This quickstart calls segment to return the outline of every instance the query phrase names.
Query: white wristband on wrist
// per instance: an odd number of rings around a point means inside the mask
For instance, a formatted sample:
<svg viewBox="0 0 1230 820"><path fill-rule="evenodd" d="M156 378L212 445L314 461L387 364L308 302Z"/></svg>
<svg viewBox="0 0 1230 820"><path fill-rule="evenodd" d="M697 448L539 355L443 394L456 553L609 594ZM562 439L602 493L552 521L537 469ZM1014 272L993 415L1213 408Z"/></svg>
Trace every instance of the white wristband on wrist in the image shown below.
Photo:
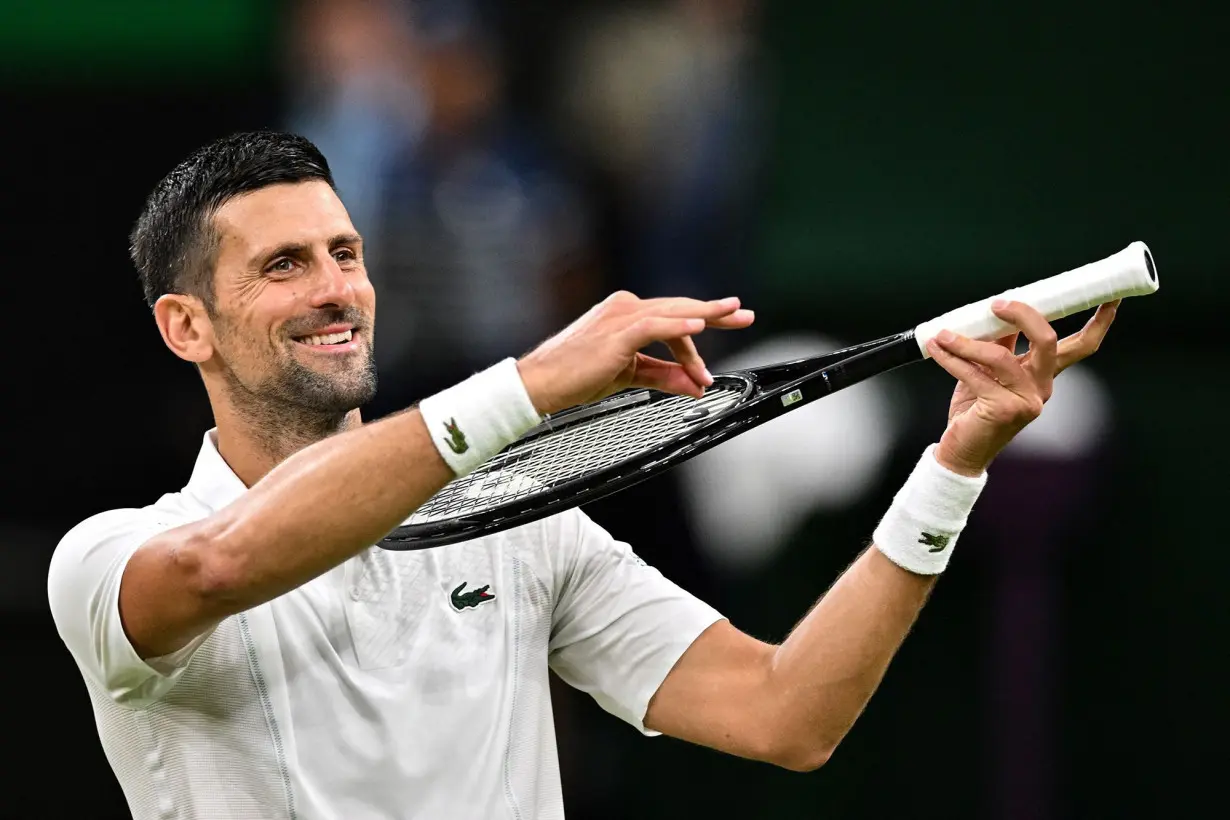
<svg viewBox="0 0 1230 820"><path fill-rule="evenodd" d="M987 480L986 472L976 478L959 475L942 466L936 459L934 453L936 445L932 444L926 450L908 479L899 491L873 534L873 540L877 548L894 563L911 572L924 575L940 574L946 568L960 533L965 526L970 513Z"/></svg>
<svg viewBox="0 0 1230 820"><path fill-rule="evenodd" d="M421 401L418 407L433 442L443 458L459 477L469 473L542 421L527 392L514 359L508 358L454 386Z"/></svg>

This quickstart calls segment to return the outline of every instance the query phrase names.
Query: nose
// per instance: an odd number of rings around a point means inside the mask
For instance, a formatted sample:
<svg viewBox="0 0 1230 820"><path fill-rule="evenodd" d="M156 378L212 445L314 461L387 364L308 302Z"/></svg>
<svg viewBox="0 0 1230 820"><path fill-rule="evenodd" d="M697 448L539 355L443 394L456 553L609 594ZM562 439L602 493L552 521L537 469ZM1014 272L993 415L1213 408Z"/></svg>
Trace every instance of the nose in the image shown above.
<svg viewBox="0 0 1230 820"><path fill-rule="evenodd" d="M328 255L318 267L317 275L313 279L313 285L310 295L311 305L316 308L335 306L345 307L354 303L356 298L352 274L342 268L332 256Z"/></svg>

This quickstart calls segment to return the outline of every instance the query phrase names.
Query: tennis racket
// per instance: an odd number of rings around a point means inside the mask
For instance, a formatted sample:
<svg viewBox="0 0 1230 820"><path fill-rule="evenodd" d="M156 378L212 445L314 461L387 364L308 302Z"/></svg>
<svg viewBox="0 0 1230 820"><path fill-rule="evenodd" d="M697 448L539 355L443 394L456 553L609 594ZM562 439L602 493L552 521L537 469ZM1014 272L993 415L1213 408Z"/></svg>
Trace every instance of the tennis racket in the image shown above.
<svg viewBox="0 0 1230 820"><path fill-rule="evenodd" d="M1099 261L950 311L910 330L820 356L716 375L701 399L644 389L630 389L550 417L472 472L449 483L379 544L387 550L416 550L446 545L526 524L606 496L661 473L737 435L860 381L927 358L926 343L944 328L981 341L1001 338L1015 330L992 313L990 303L1000 297L1027 303L1052 321L1115 299L1154 293L1160 288L1153 260L1146 244L1136 241L1120 252Z"/></svg>

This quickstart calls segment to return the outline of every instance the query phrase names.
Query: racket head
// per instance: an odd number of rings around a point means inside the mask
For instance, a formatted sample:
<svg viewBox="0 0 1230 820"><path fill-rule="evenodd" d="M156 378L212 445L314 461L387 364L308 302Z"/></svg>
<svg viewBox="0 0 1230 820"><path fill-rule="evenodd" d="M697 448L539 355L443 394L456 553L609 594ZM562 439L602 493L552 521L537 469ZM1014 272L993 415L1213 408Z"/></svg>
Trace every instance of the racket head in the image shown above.
<svg viewBox="0 0 1230 820"><path fill-rule="evenodd" d="M628 389L603 400L558 414L530 431L475 470L450 482L379 543L388 550L421 549L455 543L534 521L618 491L654 474L646 470L664 459L677 464L684 452L714 438L761 389L755 372L743 371L718 375L701 399L645 389Z"/></svg>

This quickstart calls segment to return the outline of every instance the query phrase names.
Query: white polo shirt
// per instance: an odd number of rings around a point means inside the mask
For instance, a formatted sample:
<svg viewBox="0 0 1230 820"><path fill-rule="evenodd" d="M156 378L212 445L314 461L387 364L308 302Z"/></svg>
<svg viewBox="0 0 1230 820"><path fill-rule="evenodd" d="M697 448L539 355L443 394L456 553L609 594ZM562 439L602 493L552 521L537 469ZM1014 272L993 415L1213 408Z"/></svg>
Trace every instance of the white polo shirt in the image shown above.
<svg viewBox="0 0 1230 820"><path fill-rule="evenodd" d="M548 668L640 731L649 700L683 652L720 615L645 564L577 509L531 525L464 543L416 552L367 551L288 594L228 619L175 655L143 662L129 644L118 614L118 590L130 554L155 533L208 516L239 497L246 489L219 455L209 432L187 487L144 508L114 510L93 516L65 535L51 562L48 590L54 622L87 682L103 747L137 820L251 818L326 819L482 817L527 820L564 817L548 680Z"/></svg>

